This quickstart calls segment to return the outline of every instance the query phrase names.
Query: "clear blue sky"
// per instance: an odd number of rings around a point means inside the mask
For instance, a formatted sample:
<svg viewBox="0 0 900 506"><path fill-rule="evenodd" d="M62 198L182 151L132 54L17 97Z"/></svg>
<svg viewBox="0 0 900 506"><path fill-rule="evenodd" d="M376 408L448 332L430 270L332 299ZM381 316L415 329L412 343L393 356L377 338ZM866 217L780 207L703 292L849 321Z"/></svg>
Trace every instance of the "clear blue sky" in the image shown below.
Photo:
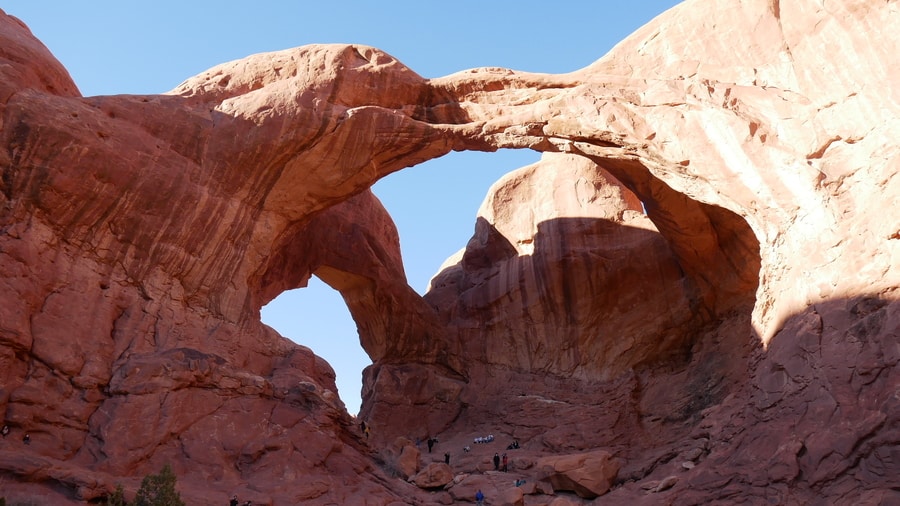
<svg viewBox="0 0 900 506"><path fill-rule="evenodd" d="M608 52L615 44L679 0L638 0L631 2L589 0L549 2L534 0L436 2L427 0L311 2L307 1L178 1L134 2L123 0L62 1L3 0L0 9L23 20L65 66L84 95L163 93L214 65L258 53L317 43L361 43L385 50L424 77L437 77L474 67L495 66L534 72L561 73L583 68ZM473 232L476 212L490 185L505 173L538 160L539 154L528 151L504 151L497 153L455 153L386 177L373 188L397 223L409 284L420 293L445 259L464 246ZM262 320L287 337L308 346L334 366L340 395L352 414L359 410L362 368L371 363L359 345L355 324L339 294L314 278L308 288L286 292L262 309Z"/></svg>

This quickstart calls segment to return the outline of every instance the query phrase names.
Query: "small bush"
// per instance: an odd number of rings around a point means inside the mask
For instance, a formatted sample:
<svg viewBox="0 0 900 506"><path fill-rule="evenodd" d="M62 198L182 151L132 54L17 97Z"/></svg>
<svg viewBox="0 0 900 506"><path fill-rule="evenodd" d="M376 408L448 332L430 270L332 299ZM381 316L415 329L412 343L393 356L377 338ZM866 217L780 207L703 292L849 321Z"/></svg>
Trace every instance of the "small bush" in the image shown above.
<svg viewBox="0 0 900 506"><path fill-rule="evenodd" d="M115 492L107 499L106 504L108 506L127 506L127 501L125 500L123 488L121 484L117 484Z"/></svg>
<svg viewBox="0 0 900 506"><path fill-rule="evenodd" d="M141 485L137 493L133 506L186 506L175 489L176 477L170 466L166 464L158 475L149 474L142 481Z"/></svg>

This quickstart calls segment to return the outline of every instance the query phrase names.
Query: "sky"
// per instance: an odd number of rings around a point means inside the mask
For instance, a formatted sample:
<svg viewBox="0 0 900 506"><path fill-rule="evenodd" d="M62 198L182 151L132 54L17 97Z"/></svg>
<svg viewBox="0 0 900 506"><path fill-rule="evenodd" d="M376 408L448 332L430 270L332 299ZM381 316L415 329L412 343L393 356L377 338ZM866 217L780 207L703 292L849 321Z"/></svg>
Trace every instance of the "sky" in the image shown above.
<svg viewBox="0 0 900 506"><path fill-rule="evenodd" d="M679 0L583 0L548 2L541 0L439 2L426 0L343 0L339 2L283 1L189 0L142 2L123 0L95 0L80 2L65 0L0 0L0 9L21 19L65 66L84 96L163 93L215 65L259 53L318 43L355 43L379 47L427 79L477 67L491 66L531 72L566 73L587 66L607 53L617 43ZM476 213L491 184L506 173L539 160L539 154L526 150L505 150L495 153L453 153L385 177L372 188L397 224L408 282L421 295L444 260L466 245L474 230ZM362 370L371 363L359 344L357 329L340 294L314 277L307 288L285 292L262 309L262 320L284 336L309 347L336 369L338 393L352 415L359 411Z"/></svg>

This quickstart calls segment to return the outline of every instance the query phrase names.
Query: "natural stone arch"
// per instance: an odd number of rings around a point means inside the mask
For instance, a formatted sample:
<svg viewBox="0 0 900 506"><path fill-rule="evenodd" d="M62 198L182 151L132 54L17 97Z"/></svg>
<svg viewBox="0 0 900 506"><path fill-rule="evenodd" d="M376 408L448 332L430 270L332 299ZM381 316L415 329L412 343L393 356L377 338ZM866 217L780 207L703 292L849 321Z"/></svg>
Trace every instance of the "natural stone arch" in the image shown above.
<svg viewBox="0 0 900 506"><path fill-rule="evenodd" d="M573 94L589 92L608 97L603 106L622 117L629 116L634 105L616 101L617 94L625 94L639 83L584 83L582 76L545 76L517 74L492 68L417 84L431 91L417 93L417 100L435 101L412 108L413 121L403 128L412 128L419 139L415 150L390 155L395 146L379 146L371 165L379 170L374 177L443 153L449 148L487 150L509 147L551 152L564 151L579 153L605 166L652 208L647 213L663 224L661 231L667 236L679 264L693 281L695 309L706 323L735 304L736 298L749 297L752 307L752 293L759 278L759 263L752 231L739 219L671 190L652 173L677 172L684 162L664 162L664 154L634 136L645 135L648 126L637 117L635 123L619 133L606 127L591 136L573 136L572 132L585 130L576 118L567 118L553 109ZM411 362L437 365L453 376L469 377L460 360L459 341L447 339L433 312L402 281L398 248L394 257L384 264L382 253L376 253L374 267L359 277L340 266L333 271L326 270L344 296L360 328L361 342L377 366ZM403 125L394 109L368 106L348 109L346 119L339 118L334 131L339 137L388 117L390 124ZM283 248L292 249L290 237L313 237L316 220L360 206L350 200L314 215L310 226L302 220L273 245L277 258ZM502 103L506 94L520 94L528 92L531 98L523 104L496 115L494 103ZM295 169L289 167L276 185L278 196L294 193L288 174ZM351 222L368 223L372 218L357 210ZM337 249L353 250L334 236L330 236ZM691 226L677 226L677 214L691 222ZM729 264L729 257L746 259L746 265ZM370 60L382 62L385 56L369 51ZM339 98L341 104L359 101L361 97ZM699 238L705 241L702 253L692 241ZM298 270L307 273L319 268L318 263ZM294 164L318 155L306 152ZM399 67L402 80L415 79ZM347 50L338 53L341 58L358 53ZM725 277L729 282L715 285L713 279ZM263 270L262 280L273 278L271 272ZM447 108L447 101L466 105ZM385 308L398 313L379 314ZM372 62L359 61L363 68ZM682 231L690 230L693 236L686 236ZM332 265L341 260L328 258ZM263 280L261 292L268 290ZM355 258L373 257L368 253ZM362 122L350 127L350 121Z"/></svg>
<svg viewBox="0 0 900 506"><path fill-rule="evenodd" d="M261 294L259 306L284 290L303 286L313 273L341 294L357 324L362 347L374 362L414 360L430 363L439 363L453 370L452 355L446 350L433 312L407 284L403 269L397 232L391 219L380 203L370 192L366 191L342 203L319 212L309 220L299 224L282 238L258 279L259 286L253 291ZM425 342L434 344L426 348ZM423 336L438 336L427 339Z"/></svg>
<svg viewBox="0 0 900 506"><path fill-rule="evenodd" d="M733 9L674 9L583 72L547 77L489 68L426 81L382 52L360 46L314 47L255 57L218 67L166 95L81 98L63 69L19 23L3 16L2 142L0 278L8 298L0 306L5 378L12 392L1 399L15 427L34 426L34 447L48 463L39 469L16 460L5 469L25 481L50 479L76 490L81 498L99 498L121 474L137 474L170 458L208 472L220 489L269 477L273 466L329 481L332 472L367 460L328 391L328 373L308 350L292 345L258 323L258 307L279 290L279 274L316 272L326 258L295 270L280 256L298 246L297 235L315 216L364 193L375 179L455 149L527 148L587 155L652 204L662 225L675 210L697 218L729 252L748 254L754 246L739 224L745 222L758 242L761 277L752 319L756 344L774 342L771 353L745 352L731 374L745 373L745 389L726 399L667 396L661 382L701 392L718 371L656 370L655 389L638 370L607 383L494 368L495 390L486 392L454 379L453 344L429 346L416 374L431 381L450 379L446 402L464 407L435 421L469 428L509 415L489 402L522 387L506 407L540 420L572 419L589 411L591 425L516 427L540 436L551 452L601 446L631 452L622 476L636 481L659 474L660 452L678 454L697 420L717 446L674 491L708 500L773 494L787 502L865 493L875 503L890 496L888 485L872 474L896 475L888 456L897 419L895 328L897 273L897 226L880 213L897 208L896 103L891 69L897 67L896 18L890 4L855 1L832 4L757 1L736 2ZM723 297L676 226L662 227L697 281L699 299L717 315L752 285L751 271L714 256L713 271L727 274ZM373 338L373 353L385 359L372 384L401 384L407 360L417 360L420 322L390 346ZM343 267L331 279L368 302L383 296L368 283L373 274ZM208 448L209 434L225 434L237 444L216 447L215 463L191 458L191 449ZM389 502L397 496L374 471L360 488ZM162 413L152 431L137 439L128 425ZM783 446L772 446L800 421L817 424ZM636 485L623 483L611 500L643 498ZM845 331L862 345L846 362L841 354ZM836 362L805 360L824 341ZM749 327L729 321L707 333L739 334ZM856 369L874 378L850 378L821 371ZM402 317L374 323L373 330L419 320ZM53 430L58 408L72 417L64 430ZM587 393L609 397L593 407L580 404ZM291 504L312 496L287 492L277 498ZM392 279L391 262L372 262ZM662 189L648 174L676 192L660 197ZM794 415L796 399L811 418ZM828 443L840 440L845 453L834 452ZM394 407L386 401L373 403L373 410ZM244 442L251 427L260 441ZM646 415L661 400L665 410ZM787 386L799 396L778 395Z"/></svg>
<svg viewBox="0 0 900 506"><path fill-rule="evenodd" d="M645 167L634 161L588 157L612 174L640 198L649 218L673 248L681 266L697 286L703 318L712 318L730 311L736 306L753 306L760 277L759 243L752 229L744 218L724 208L696 201L685 194L677 192L658 179Z"/></svg>

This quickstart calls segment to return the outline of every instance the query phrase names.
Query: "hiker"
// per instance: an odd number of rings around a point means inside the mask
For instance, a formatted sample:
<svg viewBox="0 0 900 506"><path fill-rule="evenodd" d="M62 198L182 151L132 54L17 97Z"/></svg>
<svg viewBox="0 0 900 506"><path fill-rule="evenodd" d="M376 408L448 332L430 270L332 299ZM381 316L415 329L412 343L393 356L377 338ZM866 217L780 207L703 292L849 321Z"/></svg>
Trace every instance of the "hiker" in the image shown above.
<svg viewBox="0 0 900 506"><path fill-rule="evenodd" d="M23 438L23 443L27 445L30 445L30 435L26 433Z"/></svg>
<svg viewBox="0 0 900 506"><path fill-rule="evenodd" d="M476 503L477 506L484 506L484 495L480 489L478 489L475 495Z"/></svg>
<svg viewBox="0 0 900 506"><path fill-rule="evenodd" d="M449 465L450 463L450 454L451 453L447 452L444 454L444 458L445 464Z"/></svg>
<svg viewBox="0 0 900 506"><path fill-rule="evenodd" d="M229 506L238 506L239 502L237 495L235 493L229 502Z"/></svg>
<svg viewBox="0 0 900 506"><path fill-rule="evenodd" d="M502 471L507 473L508 469L508 461L506 453L505 452L502 456Z"/></svg>
<svg viewBox="0 0 900 506"><path fill-rule="evenodd" d="M495 453L493 457L494 470L496 471L499 470L500 460L499 454Z"/></svg>
<svg viewBox="0 0 900 506"><path fill-rule="evenodd" d="M428 451L430 454L434 445L437 441L437 440L438 439L429 437L427 440Z"/></svg>
<svg viewBox="0 0 900 506"><path fill-rule="evenodd" d="M7 425L3 425L2 429L0 429L0 435L4 438L9 434L10 430L9 426Z"/></svg>

